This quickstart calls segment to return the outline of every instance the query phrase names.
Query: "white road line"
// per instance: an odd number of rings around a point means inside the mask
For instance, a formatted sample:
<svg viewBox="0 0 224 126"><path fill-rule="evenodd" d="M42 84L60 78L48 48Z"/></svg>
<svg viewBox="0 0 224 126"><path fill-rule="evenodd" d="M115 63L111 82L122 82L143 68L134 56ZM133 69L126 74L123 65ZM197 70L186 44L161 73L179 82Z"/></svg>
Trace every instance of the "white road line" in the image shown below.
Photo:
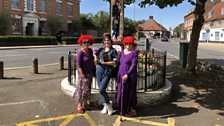
<svg viewBox="0 0 224 126"><path fill-rule="evenodd" d="M11 70L18 69L31 68L33 66L24 66L22 67L14 67L8 68L4 68L4 70ZM41 66L45 66L58 65L60 63L54 63L50 64L45 64L39 65L41 68ZM66 64L68 62L63 62Z"/></svg>
<svg viewBox="0 0 224 126"><path fill-rule="evenodd" d="M48 53L55 54L59 54L64 53L62 54L67 54L67 52L50 52Z"/></svg>
<svg viewBox="0 0 224 126"><path fill-rule="evenodd" d="M177 59L178 59L180 58L172 54L167 52L167 54ZM153 48L159 51L164 51L159 49L158 49L154 47Z"/></svg>
<svg viewBox="0 0 224 126"><path fill-rule="evenodd" d="M18 102L4 103L0 104L0 107L5 106L13 105L24 104L28 103L39 102L41 105L43 101L38 99L39 100L36 100L24 101Z"/></svg>
<svg viewBox="0 0 224 126"><path fill-rule="evenodd" d="M25 56L29 54L15 54L13 55L4 55L0 56L1 57L14 57Z"/></svg>

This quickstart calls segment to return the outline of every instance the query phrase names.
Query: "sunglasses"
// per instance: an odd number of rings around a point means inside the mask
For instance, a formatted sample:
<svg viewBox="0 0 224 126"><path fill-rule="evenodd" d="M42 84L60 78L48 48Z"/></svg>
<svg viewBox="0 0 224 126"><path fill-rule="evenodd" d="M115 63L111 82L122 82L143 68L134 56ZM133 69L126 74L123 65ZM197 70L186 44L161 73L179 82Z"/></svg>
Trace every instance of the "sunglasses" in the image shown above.
<svg viewBox="0 0 224 126"><path fill-rule="evenodd" d="M81 42L84 44L89 44L91 43L87 40Z"/></svg>
<svg viewBox="0 0 224 126"><path fill-rule="evenodd" d="M125 43L125 45L133 45L133 43Z"/></svg>

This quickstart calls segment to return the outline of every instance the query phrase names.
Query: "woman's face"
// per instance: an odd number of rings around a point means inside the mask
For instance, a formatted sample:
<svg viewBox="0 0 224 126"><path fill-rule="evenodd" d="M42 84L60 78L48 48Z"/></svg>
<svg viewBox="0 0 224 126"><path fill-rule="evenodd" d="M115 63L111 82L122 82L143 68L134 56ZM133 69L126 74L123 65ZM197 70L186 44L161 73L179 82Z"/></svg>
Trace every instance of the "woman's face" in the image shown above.
<svg viewBox="0 0 224 126"><path fill-rule="evenodd" d="M104 46L107 47L111 47L111 43L110 39L106 38L105 38L103 42Z"/></svg>
<svg viewBox="0 0 224 126"><path fill-rule="evenodd" d="M82 46L85 50L85 48L89 48L90 44L90 41L86 40L83 40L82 42Z"/></svg>
<svg viewBox="0 0 224 126"><path fill-rule="evenodd" d="M126 49L129 50L133 50L133 43L126 43L125 46Z"/></svg>

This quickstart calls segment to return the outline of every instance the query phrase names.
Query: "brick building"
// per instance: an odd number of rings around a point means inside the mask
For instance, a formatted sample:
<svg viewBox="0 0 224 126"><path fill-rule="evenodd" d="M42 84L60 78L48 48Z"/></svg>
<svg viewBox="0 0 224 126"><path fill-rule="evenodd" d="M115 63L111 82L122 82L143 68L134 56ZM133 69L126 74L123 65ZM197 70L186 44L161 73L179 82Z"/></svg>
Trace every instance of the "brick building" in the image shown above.
<svg viewBox="0 0 224 126"><path fill-rule="evenodd" d="M30 35L34 36L41 35L47 35L49 34L49 30L47 28L47 23L48 17L54 16L61 17L63 20L63 26L61 30L68 31L68 26L71 24L72 20L79 20L80 14L80 5L79 0L0 0L0 9L4 9L8 10L11 14L12 19L11 24L11 30L9 31L9 35Z"/></svg>

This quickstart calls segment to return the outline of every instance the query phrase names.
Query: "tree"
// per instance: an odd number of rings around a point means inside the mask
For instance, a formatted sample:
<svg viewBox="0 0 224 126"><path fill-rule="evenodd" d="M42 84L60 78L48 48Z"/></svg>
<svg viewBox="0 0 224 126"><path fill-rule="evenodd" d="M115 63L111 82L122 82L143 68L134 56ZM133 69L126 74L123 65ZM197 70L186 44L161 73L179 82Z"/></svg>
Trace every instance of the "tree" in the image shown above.
<svg viewBox="0 0 224 126"><path fill-rule="evenodd" d="M82 33L86 32L86 30L95 28L95 24L94 26L92 19L93 15L91 14L80 14L80 18L82 30Z"/></svg>
<svg viewBox="0 0 224 126"><path fill-rule="evenodd" d="M180 36L183 23L180 24L174 28L174 32L177 38L178 37L179 39Z"/></svg>
<svg viewBox="0 0 224 126"><path fill-rule="evenodd" d="M200 32L204 22L204 17L203 15L205 11L205 4L207 0L188 0L189 3L195 6L195 9L193 13L195 18L193 22L193 26L190 40L189 47L187 64L188 64L187 68L190 74L195 74L196 60L197 57L198 43ZM141 2L139 4L140 7L143 7L153 5L157 5L160 9L164 8L168 6L173 7L171 6L176 6L182 3L185 0L141 0ZM136 1L134 0L125 0L126 5L127 4L130 4ZM105 0L103 1L107 1L109 0Z"/></svg>
<svg viewBox="0 0 224 126"><path fill-rule="evenodd" d="M77 20L72 20L72 21L68 28L69 30L70 31L78 33L80 33L80 29L82 29L81 21Z"/></svg>
<svg viewBox="0 0 224 126"><path fill-rule="evenodd" d="M136 28L138 24L137 22L132 20L125 17L124 20L124 36L126 36L130 35L134 36L134 35L136 32Z"/></svg>
<svg viewBox="0 0 224 126"><path fill-rule="evenodd" d="M56 33L60 30L61 30L63 24L63 20L61 18L57 17L49 17L47 21L47 25L50 31L51 35L54 35L52 36L56 35Z"/></svg>
<svg viewBox="0 0 224 126"><path fill-rule="evenodd" d="M10 27L10 23L11 19L10 14L8 11L4 10L0 10L0 27L1 31L0 29L0 35L6 35Z"/></svg>
<svg viewBox="0 0 224 126"><path fill-rule="evenodd" d="M110 27L109 14L107 12L101 11L99 12L95 15L92 17L93 24L99 29L100 29L104 32L105 31L109 31Z"/></svg>

